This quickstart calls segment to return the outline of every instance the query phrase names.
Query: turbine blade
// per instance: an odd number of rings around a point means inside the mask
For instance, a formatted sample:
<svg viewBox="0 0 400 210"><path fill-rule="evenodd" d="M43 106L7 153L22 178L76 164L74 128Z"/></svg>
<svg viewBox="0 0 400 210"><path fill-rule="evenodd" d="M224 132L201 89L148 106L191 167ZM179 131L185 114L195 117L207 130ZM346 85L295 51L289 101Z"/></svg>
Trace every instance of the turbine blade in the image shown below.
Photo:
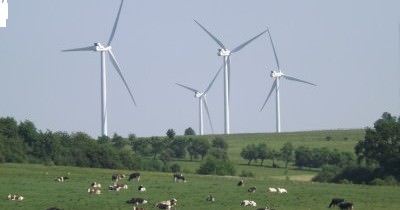
<svg viewBox="0 0 400 210"><path fill-rule="evenodd" d="M196 92L200 92L200 91L193 88L191 88L187 86L177 83L175 84L178 85L186 89L187 89L196 93Z"/></svg>
<svg viewBox="0 0 400 210"><path fill-rule="evenodd" d="M62 52L77 51L96 51L96 47L94 46L87 46L89 47L76 48L72 49L62 50Z"/></svg>
<svg viewBox="0 0 400 210"><path fill-rule="evenodd" d="M260 108L260 113L262 111L271 95L274 89L276 89L277 83L277 81L275 80L267 97L261 109Z"/></svg>
<svg viewBox="0 0 400 210"><path fill-rule="evenodd" d="M226 48L220 40L219 40L204 27L198 22L195 20L194 21L210 36L221 48L226 49Z"/></svg>
<svg viewBox="0 0 400 210"><path fill-rule="evenodd" d="M110 49L108 52L112 63L120 76L124 84L128 91L135 106L136 106L136 103L132 93L122 73L120 68L114 55Z"/></svg>
<svg viewBox="0 0 400 210"><path fill-rule="evenodd" d="M209 111L207 102L206 97L206 95L203 95L203 102L205 109L206 110L210 125L212 132L213 134L214 132L214 130L212 122Z"/></svg>
<svg viewBox="0 0 400 210"><path fill-rule="evenodd" d="M240 51L240 50L250 43L263 34L268 30L266 30L262 32L256 36L249 40L243 43L235 48L231 51L232 53Z"/></svg>
<svg viewBox="0 0 400 210"><path fill-rule="evenodd" d="M223 67L223 65L221 65L221 66L217 72L213 79L205 91L204 94L206 94L209 90L215 81Z"/></svg>
<svg viewBox="0 0 400 210"><path fill-rule="evenodd" d="M121 0L121 2L117 16L112 30L107 46L111 46L110 45L113 39L118 23L122 7L123 3L124 0Z"/></svg>
<svg viewBox="0 0 400 210"><path fill-rule="evenodd" d="M272 37L270 32L268 28L267 30L269 35L270 40L273 50L277 65L279 72L280 70L280 66L276 51L274 45L273 40L272 42Z"/></svg>
<svg viewBox="0 0 400 210"><path fill-rule="evenodd" d="M284 78L289 80L296 81L312 85L316 86L317 85L306 81L295 78L287 75L283 75Z"/></svg>

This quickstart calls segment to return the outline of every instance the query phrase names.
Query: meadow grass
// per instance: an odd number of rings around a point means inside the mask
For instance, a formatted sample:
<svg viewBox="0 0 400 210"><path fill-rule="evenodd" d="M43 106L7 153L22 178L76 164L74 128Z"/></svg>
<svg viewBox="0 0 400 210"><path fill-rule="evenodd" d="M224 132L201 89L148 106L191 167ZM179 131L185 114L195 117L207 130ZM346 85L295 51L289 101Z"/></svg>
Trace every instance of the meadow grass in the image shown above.
<svg viewBox="0 0 400 210"><path fill-rule="evenodd" d="M399 187L385 187L358 185L317 183L292 179L277 178L272 175L245 179L245 187L237 187L238 177L185 174L189 182L184 183L174 183L171 173L147 172L141 172L142 176L140 182L123 180L121 182L128 184L129 189L116 192L108 192L107 187L111 183L111 174L116 173L123 173L128 174L134 171L85 168L35 165L29 164L7 164L0 164L0 195L4 197L0 201L0 209L5 210L22 209L20 210L44 209L54 206L67 210L120 209L132 209L130 205L124 202L133 197L143 197L150 202L143 207L147 209L155 209L156 202L173 198L178 199L177 209L184 210L222 210L257 209L253 207L240 207L240 201L246 199L257 201L257 207L268 206L281 210L317 210L326 209L332 197L341 197L355 204L355 209L369 210L378 209L396 210L400 208L400 192ZM97 181L103 185L101 195L91 195L87 193L87 189L92 181ZM267 187L283 187L289 190L287 194L267 193ZM9 193L20 194L25 197L25 201L10 201L5 198ZM70 179L62 183L54 181L55 176L63 176L68 174ZM209 193L217 199L214 203L210 203L205 200ZM139 183L147 188L147 192L137 192ZM254 193L246 192L249 186L256 186L258 190ZM305 178L298 174L300 180Z"/></svg>

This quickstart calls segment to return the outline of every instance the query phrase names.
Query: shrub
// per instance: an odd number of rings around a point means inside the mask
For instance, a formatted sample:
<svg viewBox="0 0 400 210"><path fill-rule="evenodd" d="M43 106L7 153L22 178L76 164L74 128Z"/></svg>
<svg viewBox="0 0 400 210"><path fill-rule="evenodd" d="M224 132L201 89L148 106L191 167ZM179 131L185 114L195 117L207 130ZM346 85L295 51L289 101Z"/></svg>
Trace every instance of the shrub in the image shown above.
<svg viewBox="0 0 400 210"><path fill-rule="evenodd" d="M240 175L238 176L243 177L255 177L255 174L254 173L250 171L242 170Z"/></svg>

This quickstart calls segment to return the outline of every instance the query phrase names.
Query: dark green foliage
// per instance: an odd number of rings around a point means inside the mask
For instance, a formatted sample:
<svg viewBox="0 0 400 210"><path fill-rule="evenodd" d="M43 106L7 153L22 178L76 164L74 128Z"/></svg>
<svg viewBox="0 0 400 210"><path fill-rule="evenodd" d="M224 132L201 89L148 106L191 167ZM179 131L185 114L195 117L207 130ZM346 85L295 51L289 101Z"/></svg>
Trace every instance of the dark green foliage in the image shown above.
<svg viewBox="0 0 400 210"><path fill-rule="evenodd" d="M174 139L176 134L174 130L172 129L168 129L166 133L167 137L170 139Z"/></svg>
<svg viewBox="0 0 400 210"><path fill-rule="evenodd" d="M280 159L285 162L285 168L289 168L288 167L289 162L293 161L294 157L294 147L292 143L288 142L283 145L283 146L280 150Z"/></svg>
<svg viewBox="0 0 400 210"><path fill-rule="evenodd" d="M244 148L242 150L240 154L244 159L248 160L248 163L246 164L250 165L252 160L256 161L258 157L257 148L255 144L251 144L249 145L248 145Z"/></svg>
<svg viewBox="0 0 400 210"><path fill-rule="evenodd" d="M321 148L315 148L311 149L305 146L299 146L295 151L295 165L299 167L306 167L319 168L324 165L330 164L331 165L346 166L352 163L354 159L353 154L348 152L340 152L336 149L332 151L325 147Z"/></svg>
<svg viewBox="0 0 400 210"><path fill-rule="evenodd" d="M185 129L184 134L186 136L192 135L196 135L195 130L194 132L194 128L193 130L190 126L189 128Z"/></svg>
<svg viewBox="0 0 400 210"><path fill-rule="evenodd" d="M169 147L173 152L173 157L178 158L184 158L186 155L187 140L185 138L181 138L177 137L179 138L175 138L171 143Z"/></svg>
<svg viewBox="0 0 400 210"><path fill-rule="evenodd" d="M197 173L201 174L205 174L224 175L235 175L236 171L234 166L231 162L215 158L211 157L210 157L206 159L206 161L202 164L201 164L199 170L198 168Z"/></svg>

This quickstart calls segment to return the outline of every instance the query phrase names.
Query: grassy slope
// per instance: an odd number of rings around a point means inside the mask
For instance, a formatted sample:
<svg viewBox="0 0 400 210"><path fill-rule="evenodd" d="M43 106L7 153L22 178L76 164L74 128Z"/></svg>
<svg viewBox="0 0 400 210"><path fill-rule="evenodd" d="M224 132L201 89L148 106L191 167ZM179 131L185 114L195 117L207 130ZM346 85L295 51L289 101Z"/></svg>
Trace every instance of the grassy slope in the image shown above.
<svg viewBox="0 0 400 210"><path fill-rule="evenodd" d="M257 177L246 179L246 188L241 188L236 186L239 177L228 177L200 176L192 174L186 174L190 182L184 183L174 183L170 174L166 173L144 172L140 183L148 189L146 193L139 194L136 190L138 183L134 182L128 183L130 188L126 191L116 192L109 192L105 189L111 182L111 174L119 172L129 174L129 171L117 171L113 170L66 167L53 167L38 165L12 164L0 164L0 196L6 197L10 193L21 194L27 199L21 202L16 202L0 199L0 210L25 209L45 209L52 206L58 206L64 209L132 209L125 201L132 197L142 196L150 201L145 209L153 209L156 202L174 197L178 199L178 209L188 209L192 210L211 209L219 210L224 209L234 210L246 208L238 206L242 199L251 199L256 201L259 207L268 205L277 209L298 210L318 210L326 208L331 198L336 197L343 197L355 203L355 208L364 210L375 209L400 209L400 192L398 187L379 187L369 186L328 184L306 182L317 172L290 169L287 179L283 168L275 169L268 167L260 167L255 165L247 166L247 161L242 159L239 154L242 148L248 144L265 142L270 147L279 150L285 142L291 141L295 146L304 145L312 147L327 147L331 149L337 148L342 151L353 151L354 145L364 137L364 130L338 130L336 131L322 131L270 134L241 134L224 136L230 146L228 152L231 160L236 164L238 172L245 170L255 173ZM86 191L90 183L95 180L103 184L103 194L99 196L88 195ZM186 172L193 172L199 166L199 161L179 161ZM281 186L287 188L289 192L287 195L282 195L267 193L266 189L270 186L276 187ZM69 171L71 179L64 183L53 182L54 177L68 174ZM208 203L204 200L210 192L216 197L216 203ZM246 191L248 186L257 186L258 191L252 195ZM331 137L332 141L326 141L327 136ZM245 209L255 209L250 206ZM303 180L301 183L295 180Z"/></svg>

